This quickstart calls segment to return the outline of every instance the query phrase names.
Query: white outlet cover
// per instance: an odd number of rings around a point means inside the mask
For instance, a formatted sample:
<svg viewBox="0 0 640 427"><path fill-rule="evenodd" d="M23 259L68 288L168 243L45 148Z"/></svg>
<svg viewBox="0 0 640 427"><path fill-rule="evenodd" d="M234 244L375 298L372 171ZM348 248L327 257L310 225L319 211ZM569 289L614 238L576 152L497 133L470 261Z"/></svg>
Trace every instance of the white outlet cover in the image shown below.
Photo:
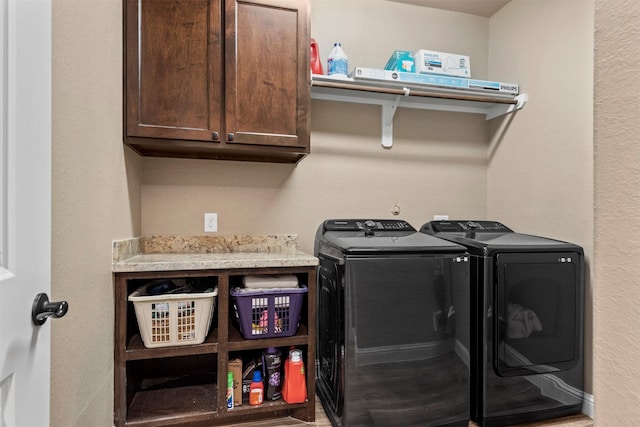
<svg viewBox="0 0 640 427"><path fill-rule="evenodd" d="M207 232L216 232L218 227L218 222L217 213L205 213L204 216L204 231Z"/></svg>

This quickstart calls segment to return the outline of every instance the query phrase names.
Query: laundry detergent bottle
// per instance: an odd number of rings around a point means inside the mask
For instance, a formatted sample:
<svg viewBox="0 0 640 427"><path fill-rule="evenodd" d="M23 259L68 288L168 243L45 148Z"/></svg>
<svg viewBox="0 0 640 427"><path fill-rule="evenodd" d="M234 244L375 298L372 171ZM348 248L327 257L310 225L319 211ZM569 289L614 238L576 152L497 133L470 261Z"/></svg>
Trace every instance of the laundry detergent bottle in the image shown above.
<svg viewBox="0 0 640 427"><path fill-rule="evenodd" d="M253 376L252 381L250 385L249 400L250 405L262 405L264 398L264 385L262 380L262 376L260 370L255 370Z"/></svg>
<svg viewBox="0 0 640 427"><path fill-rule="evenodd" d="M307 397L307 392L305 370L304 364L302 358L302 351L298 349L290 349L288 358L285 362L284 369L284 383L282 391L283 400L289 404L306 402Z"/></svg>
<svg viewBox="0 0 640 427"><path fill-rule="evenodd" d="M319 49L318 45L315 39L311 38L311 44L310 42L311 51L311 55L310 64L312 73L321 75L325 73L324 72L322 66L322 62L320 58Z"/></svg>

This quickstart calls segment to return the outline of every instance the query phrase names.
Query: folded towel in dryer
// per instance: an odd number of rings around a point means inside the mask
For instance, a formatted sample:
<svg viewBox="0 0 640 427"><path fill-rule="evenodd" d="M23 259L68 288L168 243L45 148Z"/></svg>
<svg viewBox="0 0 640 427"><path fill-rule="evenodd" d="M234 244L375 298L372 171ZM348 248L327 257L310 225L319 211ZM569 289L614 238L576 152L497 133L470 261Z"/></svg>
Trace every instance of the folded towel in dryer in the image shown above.
<svg viewBox="0 0 640 427"><path fill-rule="evenodd" d="M533 310L524 308L521 305L517 304L508 303L507 337L511 339L523 338L527 338L534 332L542 331L542 325L537 315Z"/></svg>

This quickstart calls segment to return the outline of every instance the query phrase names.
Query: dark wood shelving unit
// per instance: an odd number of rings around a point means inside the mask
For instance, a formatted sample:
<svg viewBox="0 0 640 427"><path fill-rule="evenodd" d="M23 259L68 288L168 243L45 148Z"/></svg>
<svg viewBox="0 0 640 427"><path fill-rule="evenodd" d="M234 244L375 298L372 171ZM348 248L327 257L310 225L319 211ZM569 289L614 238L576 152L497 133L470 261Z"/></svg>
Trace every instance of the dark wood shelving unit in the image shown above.
<svg viewBox="0 0 640 427"><path fill-rule="evenodd" d="M167 425L174 425L186 422L207 421L216 416L217 388L215 384L204 384L168 389L164 389L136 392L132 398L126 425L139 426L152 425L156 426ZM185 395L189 397L189 406L184 403Z"/></svg>
<svg viewBox="0 0 640 427"><path fill-rule="evenodd" d="M115 316L114 392L114 426L164 426L177 425L210 426L289 416L312 422L315 418L315 323L316 267L312 266L237 269L167 271L163 272L114 272ZM203 343L193 345L146 348L142 341L132 303L128 301L128 296L145 281L164 278L209 278L216 281L218 289L211 328ZM307 402L289 405L282 400L251 406L245 403L230 410L226 408L226 384L229 359L247 352L253 354L272 346L284 349L294 345L303 350L307 376ZM242 276L250 274L296 274L301 284L308 287L300 317L300 323L295 335L287 337L256 339L244 339L236 325L230 289L240 283Z"/></svg>
<svg viewBox="0 0 640 427"><path fill-rule="evenodd" d="M156 349L149 349L145 347L139 334L131 336L128 341L126 348L126 360L140 360L164 357L172 357L202 354L217 353L217 328L209 333L203 344L163 348L161 352Z"/></svg>

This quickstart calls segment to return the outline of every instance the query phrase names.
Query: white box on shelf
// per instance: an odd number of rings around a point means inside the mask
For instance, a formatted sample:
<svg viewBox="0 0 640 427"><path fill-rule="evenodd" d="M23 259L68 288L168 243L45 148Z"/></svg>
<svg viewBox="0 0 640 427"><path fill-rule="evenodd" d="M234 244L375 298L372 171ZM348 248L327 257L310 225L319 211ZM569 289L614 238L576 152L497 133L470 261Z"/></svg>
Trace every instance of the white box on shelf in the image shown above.
<svg viewBox="0 0 640 427"><path fill-rule="evenodd" d="M460 77L471 78L470 60L469 56L421 49L414 54L415 69L417 73L435 74Z"/></svg>
<svg viewBox="0 0 640 427"><path fill-rule="evenodd" d="M473 79L451 77L425 74L411 73L389 70L385 70L356 67L351 75L355 82L366 80L370 82L402 84L404 86L425 89L435 89L439 88L456 89L465 93L488 94L512 98L519 93L519 84L489 81Z"/></svg>

